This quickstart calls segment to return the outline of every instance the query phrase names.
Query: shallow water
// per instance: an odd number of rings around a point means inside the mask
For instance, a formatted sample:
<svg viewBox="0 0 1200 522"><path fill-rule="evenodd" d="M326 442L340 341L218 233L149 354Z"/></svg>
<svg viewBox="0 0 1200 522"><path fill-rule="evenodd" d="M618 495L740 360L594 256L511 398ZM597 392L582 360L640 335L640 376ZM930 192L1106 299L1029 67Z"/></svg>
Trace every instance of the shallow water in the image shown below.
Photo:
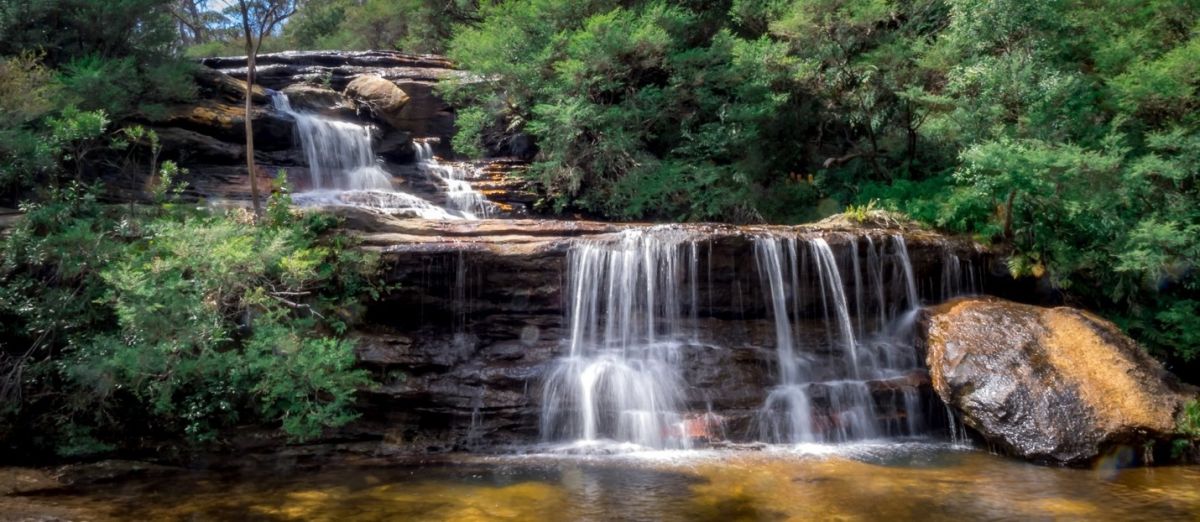
<svg viewBox="0 0 1200 522"><path fill-rule="evenodd" d="M500 457L455 456L422 463L329 466L316 470L289 469L233 474L194 472L24 497L90 520L427 520L840 520L1200 520L1200 467L1169 467L1116 470L1084 470L1038 467L974 450L927 444L867 444L844 446L772 447L762 451L665 451L596 456L538 454Z"/></svg>

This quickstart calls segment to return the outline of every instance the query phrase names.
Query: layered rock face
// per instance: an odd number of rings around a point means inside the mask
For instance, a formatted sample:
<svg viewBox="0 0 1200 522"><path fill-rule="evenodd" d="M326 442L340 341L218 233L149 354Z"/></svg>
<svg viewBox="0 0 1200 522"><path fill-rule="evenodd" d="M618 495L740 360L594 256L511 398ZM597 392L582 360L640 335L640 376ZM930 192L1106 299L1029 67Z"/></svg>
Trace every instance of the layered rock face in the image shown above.
<svg viewBox="0 0 1200 522"><path fill-rule="evenodd" d="M401 110L386 116L385 122L414 136L441 137L446 145L438 152L447 156L451 154L448 144L455 131L453 110L433 90L440 80L467 74L455 69L447 59L430 55L414 55L391 51L342 52L338 51L306 51L264 54L257 57L256 78L258 84L270 89L281 90L290 85L304 83L326 86L339 92L345 91L352 81L361 76L376 76L390 82L409 98ZM244 56L202 59L202 64L244 81L246 75L246 61Z"/></svg>
<svg viewBox="0 0 1200 522"><path fill-rule="evenodd" d="M456 223L398 219L357 209L336 209L367 248L382 253L390 282L398 287L384 300L368 305L359 337L359 360L385 384L364 394L364 417L357 429L383 435L387 441L418 451L484 448L540 441L545 381L554 365L570 351L570 252L582 244L594 244L646 226L590 222L513 220ZM891 241L897 230L860 230L820 227L745 227L700 225L668 227L695 239L699 279L689 300L700 303L689 325L698 334L684 340L679 355L684 413L695 418L709 413L722 420L709 438L743 441L762 440L761 422L766 398L778 380L776 323L770 314L770 298L756 263L755 238L767 237L824 238L849 274L855 252L866 267L868 239L879 245ZM936 429L943 408L932 403L924 371L916 369L866 382L880 423L902 425L910 415L923 417L922 423ZM985 261L974 245L925 232L904 232L917 286L936 301L951 264L957 267ZM816 358L832 348L825 344L828 333L820 287L808 287L787 298L798 307L795 329ZM816 410L828 408L837 398L821 384L811 386L811 399ZM923 394L918 411L907 411L902 391ZM882 284L904 286L903 280L887 280Z"/></svg>
<svg viewBox="0 0 1200 522"><path fill-rule="evenodd" d="M283 92L296 112L352 123L369 130L372 148L395 188L437 203L446 191L420 166L415 139L433 150L446 166L451 159L458 159L449 145L455 131L453 110L433 90L440 80L465 76L440 57L411 55L395 52L290 52L259 55L256 84L251 95L256 162L262 186L270 186L269 178L284 169L295 190L305 190L311 166L302 149L295 116L274 106L271 91ZM194 76L200 92L196 102L167 107L161 114L147 115L142 123L159 134L163 148L161 159L173 160L188 170L186 195L196 199L246 201L250 194L245 157L245 94L246 60L241 57L204 59ZM537 197L518 177L522 164L500 158L461 163L460 167L473 174L471 183L478 182L503 215L528 213ZM144 172L107 172L106 185L117 200L146 199L154 180Z"/></svg>
<svg viewBox="0 0 1200 522"><path fill-rule="evenodd" d="M928 349L927 359L934 389L945 402L961 413L964 422L983 436L988 442L1016 456L1040 462L1072 465L1088 463L1120 444L1141 449L1146 442L1169 440L1176 435L1176 418L1185 402L1196 397L1200 390L1182 384L1111 323L1086 312L1069 308L1045 308L988 298L956 300L927 311L923 319Z"/></svg>

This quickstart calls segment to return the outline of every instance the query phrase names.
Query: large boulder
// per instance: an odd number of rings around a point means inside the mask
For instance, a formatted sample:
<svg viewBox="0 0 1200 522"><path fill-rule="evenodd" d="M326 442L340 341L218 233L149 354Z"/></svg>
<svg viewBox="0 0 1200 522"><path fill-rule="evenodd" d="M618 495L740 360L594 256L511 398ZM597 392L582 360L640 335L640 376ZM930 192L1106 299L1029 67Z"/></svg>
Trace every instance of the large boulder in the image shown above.
<svg viewBox="0 0 1200 522"><path fill-rule="evenodd" d="M989 443L1014 455L1042 463L1077 465L1088 463L1120 445L1142 448L1147 442L1166 441L1176 437L1176 418L1185 402L1197 396L1197 389L1182 384L1113 324L1081 310L1069 308L1046 308L1014 303L993 298L968 298L956 300L926 311L922 320L927 349L927 360L934 389L946 403L959 412L963 422L983 436Z"/></svg>
<svg viewBox="0 0 1200 522"><path fill-rule="evenodd" d="M360 106L368 109L377 118L387 123L394 128L403 128L405 119L402 115L402 111L411 98L394 83L380 76L365 74L356 77L347 85L344 94Z"/></svg>

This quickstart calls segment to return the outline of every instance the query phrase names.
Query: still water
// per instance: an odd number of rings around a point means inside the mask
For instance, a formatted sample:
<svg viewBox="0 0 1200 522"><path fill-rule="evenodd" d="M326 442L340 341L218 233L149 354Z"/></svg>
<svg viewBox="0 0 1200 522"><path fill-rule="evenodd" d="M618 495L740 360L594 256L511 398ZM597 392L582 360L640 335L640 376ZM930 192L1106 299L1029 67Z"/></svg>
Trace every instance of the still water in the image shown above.
<svg viewBox="0 0 1200 522"><path fill-rule="evenodd" d="M236 473L194 472L27 496L24 500L67 510L67 517L91 520L274 520L355 521L412 520L672 520L705 521L756 520L1200 520L1200 466L1123 469L1063 469L1034 466L979 451L936 444L893 443L831 446L772 447L761 451L668 451L596 456L534 454L517 456L453 456L420 463L338 464L315 469L286 468Z"/></svg>

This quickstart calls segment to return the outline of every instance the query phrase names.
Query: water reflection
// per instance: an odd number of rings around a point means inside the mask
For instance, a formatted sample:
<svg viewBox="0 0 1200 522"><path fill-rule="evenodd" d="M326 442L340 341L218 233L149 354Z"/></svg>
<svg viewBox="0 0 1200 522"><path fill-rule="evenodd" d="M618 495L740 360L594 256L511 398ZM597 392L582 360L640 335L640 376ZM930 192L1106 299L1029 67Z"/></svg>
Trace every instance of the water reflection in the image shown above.
<svg viewBox="0 0 1200 522"><path fill-rule="evenodd" d="M329 467L321 470L268 475L188 473L168 479L96 486L84 490L33 497L37 501L71 508L88 520L248 520L531 520L958 520L971 519L1196 520L1200 515L1200 467L1078 470L1037 467L975 451L952 450L943 446L892 443L824 448L773 448L759 452L710 451L662 452L603 457L548 455L492 457L465 456L424 464Z"/></svg>

